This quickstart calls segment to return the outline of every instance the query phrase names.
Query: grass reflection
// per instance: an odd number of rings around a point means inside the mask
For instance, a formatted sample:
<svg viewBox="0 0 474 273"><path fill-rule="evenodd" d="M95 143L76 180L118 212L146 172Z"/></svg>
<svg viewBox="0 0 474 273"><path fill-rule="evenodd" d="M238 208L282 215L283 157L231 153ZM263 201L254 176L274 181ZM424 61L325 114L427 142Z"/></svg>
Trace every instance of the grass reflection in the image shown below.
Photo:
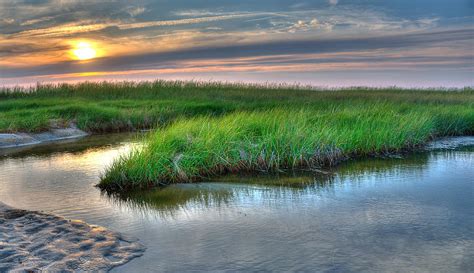
<svg viewBox="0 0 474 273"><path fill-rule="evenodd" d="M117 147L132 144L136 146L143 136L141 133L115 133L117 134L93 135L78 139L71 139L59 141L49 142L32 146L17 147L15 148L0 149L0 160L3 158L22 158L32 156L43 158L47 158L57 154L66 153L76 155L87 153L91 151L98 150L96 151L105 150L111 147Z"/></svg>
<svg viewBox="0 0 474 273"><path fill-rule="evenodd" d="M190 206L197 207L219 206L229 202L233 197L234 192L228 188L215 186L212 184L177 184L164 187L162 187L147 191L138 191L123 193L109 193L103 192L114 202L135 209L153 209L162 212L167 212L171 213L180 209L186 209Z"/></svg>
<svg viewBox="0 0 474 273"><path fill-rule="evenodd" d="M168 186L142 191L134 191L126 193L105 193L111 201L125 207L146 211L151 209L163 215L172 215L180 210L187 210L199 208L219 207L238 200L246 199L250 202L266 202L273 199L277 204L281 199L292 198L300 198L304 195L317 195L325 191L333 191L336 185L346 183L352 183L356 185L362 180L370 176L381 182L402 172L409 172L420 173L425 169L431 153L419 153L408 156L397 158L375 158L344 163L336 168L321 170L317 173L311 172L296 172L253 175L232 175L220 177L208 183L172 184Z"/></svg>

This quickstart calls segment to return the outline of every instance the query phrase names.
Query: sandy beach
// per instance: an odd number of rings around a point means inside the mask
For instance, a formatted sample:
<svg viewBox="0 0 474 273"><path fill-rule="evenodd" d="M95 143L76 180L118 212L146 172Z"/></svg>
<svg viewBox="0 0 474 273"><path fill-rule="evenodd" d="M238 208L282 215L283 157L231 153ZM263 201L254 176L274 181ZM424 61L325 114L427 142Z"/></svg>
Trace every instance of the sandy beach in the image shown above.
<svg viewBox="0 0 474 273"><path fill-rule="evenodd" d="M135 240L127 238L120 234L108 230L99 226L90 225L82 221L70 220L61 217L40 212L15 209L0 202L0 272L13 271L59 271L63 272L74 271L107 271L116 266L122 265L134 258L142 255L145 249L142 245Z"/></svg>

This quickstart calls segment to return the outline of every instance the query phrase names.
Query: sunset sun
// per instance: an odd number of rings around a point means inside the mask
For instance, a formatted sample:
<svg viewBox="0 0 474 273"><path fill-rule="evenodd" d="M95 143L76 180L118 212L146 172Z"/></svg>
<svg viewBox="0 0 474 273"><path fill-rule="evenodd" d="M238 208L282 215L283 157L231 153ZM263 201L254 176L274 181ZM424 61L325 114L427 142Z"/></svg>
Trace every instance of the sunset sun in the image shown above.
<svg viewBox="0 0 474 273"><path fill-rule="evenodd" d="M93 46L90 43L86 42L81 42L77 43L72 51L72 52L74 56L77 60L87 60L92 59L96 57L97 53Z"/></svg>

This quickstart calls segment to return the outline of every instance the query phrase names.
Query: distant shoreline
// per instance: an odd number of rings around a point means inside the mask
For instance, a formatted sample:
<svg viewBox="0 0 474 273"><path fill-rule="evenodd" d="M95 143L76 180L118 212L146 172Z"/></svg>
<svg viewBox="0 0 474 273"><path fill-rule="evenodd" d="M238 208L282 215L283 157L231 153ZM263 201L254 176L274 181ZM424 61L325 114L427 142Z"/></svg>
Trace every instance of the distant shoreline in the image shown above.
<svg viewBox="0 0 474 273"><path fill-rule="evenodd" d="M321 85L297 82L284 82L266 81L262 82L246 81L231 81L209 80L177 80L161 79L149 80L138 79L136 80L102 80L66 81L37 81L26 84L0 84L0 95L7 93L15 93L19 92L30 93L45 88L61 88L61 86L74 86L88 84L132 85L147 85L156 83L173 85L180 84L184 86L189 85L209 85L234 86L252 88L290 89L303 90L327 91L362 90L381 90L385 89L398 90L438 91L457 91L470 90L474 89L474 85L444 86L409 86L387 85L376 86L366 85Z"/></svg>

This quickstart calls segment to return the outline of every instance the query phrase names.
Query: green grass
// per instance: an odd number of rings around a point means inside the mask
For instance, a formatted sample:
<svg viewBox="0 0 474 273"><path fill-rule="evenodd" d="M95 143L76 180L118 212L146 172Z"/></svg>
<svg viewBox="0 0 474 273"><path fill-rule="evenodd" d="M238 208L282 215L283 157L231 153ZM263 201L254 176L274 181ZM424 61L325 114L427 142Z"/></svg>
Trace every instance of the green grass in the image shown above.
<svg viewBox="0 0 474 273"><path fill-rule="evenodd" d="M265 86L234 84L187 82L169 82L159 81L151 83L87 83L76 85L40 86L31 91L8 89L0 90L0 131L40 131L48 128L50 120L61 120L65 122L75 122L79 128L92 132L128 131L146 128L157 128L146 138L144 147L118 159L107 169L100 185L105 188L121 190L152 187L161 184L196 181L227 173L264 171L269 172L290 169L315 169L325 166L331 166L349 158L379 154L398 152L415 148L432 138L451 135L465 135L474 133L474 91L468 88L461 90L430 90L372 89L358 88L338 90L317 90L295 86Z"/></svg>
<svg viewBox="0 0 474 273"><path fill-rule="evenodd" d="M320 92L299 86L271 85L267 86L217 83L156 81L139 83L126 82L116 83L85 83L74 85L63 84L59 85L39 85L31 90L16 88L0 88L0 132L35 132L47 130L51 120L62 120L66 122L74 122L83 130L94 133L130 131L168 125L178 118L202 116L220 116L237 111L248 111L278 108L293 108L308 107L314 109L325 109L373 103L387 101L394 103L401 102L406 109L419 104L465 105L472 105L474 91L470 88L462 91L416 90L384 89L376 90L362 88Z"/></svg>
<svg viewBox="0 0 474 273"><path fill-rule="evenodd" d="M149 187L160 183L191 182L227 173L255 171L275 171L304 168L315 169L325 166L332 166L343 160L353 157L376 154L397 152L418 146L435 136L442 134L461 134L471 132L474 127L474 111L467 109L452 109L448 111L443 106L437 106L398 112L398 106L382 103L378 105L353 106L349 108L332 108L323 110L305 109L281 109L247 112L237 112L219 118L203 117L178 120L167 128L158 130L150 135L145 147L117 160L107 171L102 181L102 186L120 189Z"/></svg>

